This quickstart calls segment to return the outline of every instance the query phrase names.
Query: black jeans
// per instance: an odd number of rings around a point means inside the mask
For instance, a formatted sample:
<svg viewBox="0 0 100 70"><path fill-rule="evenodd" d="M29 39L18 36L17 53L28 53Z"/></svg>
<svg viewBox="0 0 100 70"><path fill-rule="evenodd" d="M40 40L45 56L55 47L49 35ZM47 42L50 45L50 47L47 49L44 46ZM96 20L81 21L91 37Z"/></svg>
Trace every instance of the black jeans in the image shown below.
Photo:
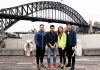
<svg viewBox="0 0 100 70"><path fill-rule="evenodd" d="M72 50L72 47L67 47L66 50L66 54L68 58L68 64L71 64L72 61L72 66L76 65L75 64L75 54L73 57L74 50Z"/></svg>
<svg viewBox="0 0 100 70"><path fill-rule="evenodd" d="M45 48L38 47L40 48L36 48L36 57L37 65L39 65L39 60L41 64L42 63L43 63L44 56L45 52Z"/></svg>
<svg viewBox="0 0 100 70"><path fill-rule="evenodd" d="M59 53L60 57L60 62L62 65L62 62L65 66L66 61L65 50L66 49L62 50L62 48L58 48Z"/></svg>

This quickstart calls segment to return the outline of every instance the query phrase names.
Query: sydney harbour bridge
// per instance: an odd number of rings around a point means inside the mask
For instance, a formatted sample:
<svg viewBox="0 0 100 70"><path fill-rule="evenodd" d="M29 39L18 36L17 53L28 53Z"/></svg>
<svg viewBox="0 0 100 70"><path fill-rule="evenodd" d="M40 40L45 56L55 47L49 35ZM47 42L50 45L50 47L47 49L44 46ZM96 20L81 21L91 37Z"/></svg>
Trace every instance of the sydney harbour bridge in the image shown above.
<svg viewBox="0 0 100 70"><path fill-rule="evenodd" d="M77 11L70 7L66 5L59 2L47 1L38 1L40 2L35 2L26 4L13 7L1 9L0 12L0 24L1 30L5 31L6 30L12 26L14 24L21 20L29 20L33 22L38 21L40 21L52 23L52 22L57 23L66 24L68 22L73 25L78 26L79 30L79 32L85 33L89 33L88 32L90 26L89 25L84 19ZM100 30L100 28L98 27L96 27L92 26L94 31L96 31Z"/></svg>
<svg viewBox="0 0 100 70"><path fill-rule="evenodd" d="M36 62L35 57L24 57L24 52L23 47L24 49L24 44L25 44L28 39L29 41L29 39L33 41L34 33L32 34L22 34L22 36L21 38L17 38L3 37L1 36L5 36L6 33L5 33L7 29L8 29L13 25L17 23L17 22L21 20L25 20L34 22L39 21L51 23L57 23L64 24L69 23L73 25L73 26L77 28L78 32L78 33L82 33L81 34L77 34L77 45L76 47L80 49L76 50L77 51L76 55L77 54L81 53L81 55L76 57L76 61L75 70L100 70L100 42L99 44L100 39L100 35L98 34L89 34L88 35L89 31L99 32L100 30L99 25L98 27L94 26L93 26L89 23L87 23L85 19L75 10L67 5L63 4L59 2L49 1L37 1L39 2L34 2L17 6L8 8L0 9L0 34L1 32L0 41L0 70L36 70ZM47 61L47 57L44 58L44 62L46 65ZM59 59L59 58L57 55L57 63L58 65ZM34 48L33 53L35 56L35 48ZM65 68L65 70L69 70L71 68ZM48 70L43 68L42 70ZM33 43L34 46L35 47L35 46L34 41ZM37 23L34 24L38 25ZM86 33L87 34L82 34L84 33ZM99 55L98 57L96 56ZM56 54L58 55L60 54ZM53 68L52 70L54 70ZM91 56L92 55L94 56Z"/></svg>

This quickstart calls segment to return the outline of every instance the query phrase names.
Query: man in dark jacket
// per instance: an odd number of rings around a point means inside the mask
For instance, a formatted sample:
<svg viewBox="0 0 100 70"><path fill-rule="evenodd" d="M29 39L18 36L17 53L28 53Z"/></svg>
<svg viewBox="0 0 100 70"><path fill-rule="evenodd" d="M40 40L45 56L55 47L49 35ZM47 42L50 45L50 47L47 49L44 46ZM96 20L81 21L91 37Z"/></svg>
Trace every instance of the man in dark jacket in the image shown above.
<svg viewBox="0 0 100 70"><path fill-rule="evenodd" d="M68 59L68 64L65 66L67 67L71 66L71 70L74 70L75 69L74 65L75 67L75 52L76 38L76 32L72 30L71 24L69 23L67 23L66 26L67 30L66 31L67 39L66 48L66 52ZM72 65L71 63L72 60Z"/></svg>
<svg viewBox="0 0 100 70"><path fill-rule="evenodd" d="M44 54L45 54L46 40L46 32L44 32L44 25L42 23L40 26L40 30L35 34L35 38L34 38L36 46L36 57L37 65L37 69L40 70L40 67L45 67L43 63ZM39 66L39 59L40 61L41 64Z"/></svg>
<svg viewBox="0 0 100 70"><path fill-rule="evenodd" d="M46 40L48 48L48 55L47 59L48 63L48 69L52 68L51 67L51 63L50 56L52 50L54 56L53 61L54 68L57 68L56 63L56 49L57 37L57 33L54 32L54 27L55 29L54 25L51 25L50 28L50 32L48 32L46 36Z"/></svg>

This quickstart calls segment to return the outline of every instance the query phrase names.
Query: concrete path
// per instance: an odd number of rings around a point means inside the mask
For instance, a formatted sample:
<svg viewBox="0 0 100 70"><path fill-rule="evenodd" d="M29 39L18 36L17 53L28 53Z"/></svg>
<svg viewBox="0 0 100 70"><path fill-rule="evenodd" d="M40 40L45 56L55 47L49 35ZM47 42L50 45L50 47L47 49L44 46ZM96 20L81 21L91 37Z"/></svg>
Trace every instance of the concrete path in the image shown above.
<svg viewBox="0 0 100 70"><path fill-rule="evenodd" d="M31 57L17 56L0 56L0 70L36 70L36 62L35 57ZM83 56L79 57L76 57L76 63L75 67L76 69L74 70L100 70L100 56ZM45 57L44 62L45 65L47 65L47 62L46 58L48 57ZM59 57L57 57L57 65L59 62ZM64 69L66 70L70 70L70 66L69 68ZM48 70L46 69L40 69L43 70ZM52 70L54 70L53 67Z"/></svg>

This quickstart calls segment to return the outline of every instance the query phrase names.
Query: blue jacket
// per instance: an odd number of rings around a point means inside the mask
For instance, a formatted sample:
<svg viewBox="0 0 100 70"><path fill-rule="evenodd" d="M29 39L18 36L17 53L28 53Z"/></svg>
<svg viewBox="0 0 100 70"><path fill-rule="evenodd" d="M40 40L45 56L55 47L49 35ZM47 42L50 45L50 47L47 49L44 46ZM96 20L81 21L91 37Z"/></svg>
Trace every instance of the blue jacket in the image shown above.
<svg viewBox="0 0 100 70"><path fill-rule="evenodd" d="M67 36L67 40L66 47L75 47L75 46L77 42L76 36L76 32L72 30L71 30L68 35L68 31L65 32Z"/></svg>
<svg viewBox="0 0 100 70"><path fill-rule="evenodd" d="M46 32L42 32L38 31L35 35L34 39L36 46L36 48L42 47L40 48L46 47Z"/></svg>

